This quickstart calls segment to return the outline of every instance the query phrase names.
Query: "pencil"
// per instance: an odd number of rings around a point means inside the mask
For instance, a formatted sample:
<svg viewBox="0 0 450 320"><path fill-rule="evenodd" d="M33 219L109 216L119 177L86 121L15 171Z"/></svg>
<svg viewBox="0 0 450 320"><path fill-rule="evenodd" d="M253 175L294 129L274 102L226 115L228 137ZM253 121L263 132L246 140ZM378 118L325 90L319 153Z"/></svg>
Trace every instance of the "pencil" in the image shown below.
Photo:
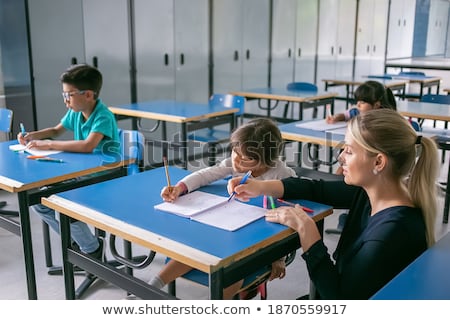
<svg viewBox="0 0 450 320"><path fill-rule="evenodd" d="M279 202L293 207L297 204L290 202L286 201L282 199L277 199L278 202L279 200ZM307 207L301 206L301 207L305 212L312 213L315 211Z"/></svg>
<svg viewBox="0 0 450 320"><path fill-rule="evenodd" d="M168 162L166 157L163 157L164 167L165 167L165 171L167 182L168 189L169 188L171 188L171 184L170 179L168 168Z"/></svg>

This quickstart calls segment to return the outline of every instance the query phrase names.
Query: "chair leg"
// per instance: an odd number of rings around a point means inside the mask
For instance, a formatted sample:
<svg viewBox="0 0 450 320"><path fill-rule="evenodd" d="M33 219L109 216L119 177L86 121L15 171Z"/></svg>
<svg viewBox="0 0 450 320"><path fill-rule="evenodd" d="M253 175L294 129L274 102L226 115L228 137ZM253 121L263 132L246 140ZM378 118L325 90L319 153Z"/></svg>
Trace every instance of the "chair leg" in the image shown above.
<svg viewBox="0 0 450 320"><path fill-rule="evenodd" d="M283 114L283 118L286 119L289 105L289 103L288 101L285 105Z"/></svg>
<svg viewBox="0 0 450 320"><path fill-rule="evenodd" d="M208 145L208 165L210 166L214 166L216 163L217 145L215 144L212 144Z"/></svg>

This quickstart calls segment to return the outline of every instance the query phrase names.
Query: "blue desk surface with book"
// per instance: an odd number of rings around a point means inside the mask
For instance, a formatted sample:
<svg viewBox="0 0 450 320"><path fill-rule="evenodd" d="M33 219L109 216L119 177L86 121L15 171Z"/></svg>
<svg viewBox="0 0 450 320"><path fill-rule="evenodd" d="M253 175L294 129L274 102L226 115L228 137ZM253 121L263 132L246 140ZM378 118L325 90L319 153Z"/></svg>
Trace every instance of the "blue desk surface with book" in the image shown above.
<svg viewBox="0 0 450 320"><path fill-rule="evenodd" d="M139 244L205 272L219 279L210 282L211 298L220 298L222 285L238 280L246 273L250 274L259 265L253 261L270 264L271 259L281 257L299 246L298 237L294 231L282 225L265 221L263 217L233 232L221 229L183 217L154 209L154 206L161 203L160 190L166 185L165 168L158 168L152 170L57 194L43 199L43 204L56 209L63 215L72 217L119 236L125 239ZM309 201L300 201L301 204L314 210L313 217L317 222L332 213L332 207ZM200 189L206 192L227 197L226 180L222 180ZM170 177L173 182L178 181L190 172L174 167L169 167ZM249 204L262 207L262 197L250 200ZM113 279L105 279L119 286ZM241 270L242 274L236 274L236 270Z"/></svg>

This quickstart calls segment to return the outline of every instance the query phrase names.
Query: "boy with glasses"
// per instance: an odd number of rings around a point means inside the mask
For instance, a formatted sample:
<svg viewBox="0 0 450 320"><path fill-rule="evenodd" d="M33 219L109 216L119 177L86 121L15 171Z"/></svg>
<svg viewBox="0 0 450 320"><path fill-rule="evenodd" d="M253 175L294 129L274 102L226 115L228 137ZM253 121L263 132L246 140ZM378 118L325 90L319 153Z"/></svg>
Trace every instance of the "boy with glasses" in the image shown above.
<svg viewBox="0 0 450 320"><path fill-rule="evenodd" d="M63 90L62 94L65 104L68 109L61 121L55 126L23 134L19 133L17 137L19 142L29 148L44 150L57 150L83 153L100 152L116 147L118 151L120 144L117 125L114 115L98 97L102 86L102 74L95 68L84 64L71 66L60 77ZM71 235L73 240L82 252L89 254L98 259L103 259L104 253L104 247L103 240L96 237L85 223L75 220L71 221ZM59 234L59 222L55 211L45 206L39 204L32 207L37 214L54 230ZM74 140L53 140L67 131L72 131L74 135Z"/></svg>

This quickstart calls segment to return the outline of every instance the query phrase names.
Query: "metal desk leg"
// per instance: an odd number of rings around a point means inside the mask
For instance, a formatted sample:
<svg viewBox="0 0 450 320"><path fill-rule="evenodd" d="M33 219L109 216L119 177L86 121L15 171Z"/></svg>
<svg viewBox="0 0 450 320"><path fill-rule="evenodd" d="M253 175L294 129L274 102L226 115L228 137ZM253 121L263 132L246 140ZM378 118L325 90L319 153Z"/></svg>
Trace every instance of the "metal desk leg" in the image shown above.
<svg viewBox="0 0 450 320"><path fill-rule="evenodd" d="M209 274L209 279L210 299L213 300L222 300L223 298L223 288L224 290L223 283L223 270L221 269Z"/></svg>
<svg viewBox="0 0 450 320"><path fill-rule="evenodd" d="M28 295L29 300L37 300L37 295L36 282L32 244L31 232L30 217L27 196L26 192L19 192L18 197L20 216L20 223L21 227L20 229L23 249L27 281Z"/></svg>
<svg viewBox="0 0 450 320"><path fill-rule="evenodd" d="M450 206L450 179L450 162L449 165L447 179L447 183L445 195L445 200L443 216L443 223L447 224L448 222Z"/></svg>
<svg viewBox="0 0 450 320"><path fill-rule="evenodd" d="M65 288L66 300L75 300L75 288L74 279L73 264L68 261L68 249L71 248L71 242L70 227L69 218L61 213L60 216L60 230L62 250L63 271Z"/></svg>

